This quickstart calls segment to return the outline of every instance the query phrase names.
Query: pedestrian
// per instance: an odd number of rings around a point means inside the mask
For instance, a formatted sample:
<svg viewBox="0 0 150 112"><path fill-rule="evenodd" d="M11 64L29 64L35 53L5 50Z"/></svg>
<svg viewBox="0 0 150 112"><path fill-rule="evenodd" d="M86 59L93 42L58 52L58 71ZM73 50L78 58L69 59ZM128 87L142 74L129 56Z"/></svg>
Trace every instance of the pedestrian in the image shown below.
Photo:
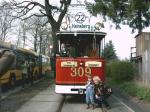
<svg viewBox="0 0 150 112"><path fill-rule="evenodd" d="M27 71L27 62L25 60L22 65L22 87L24 88L26 83Z"/></svg>
<svg viewBox="0 0 150 112"><path fill-rule="evenodd" d="M60 56L65 57L67 57L67 49L65 44L63 42L61 45Z"/></svg>
<svg viewBox="0 0 150 112"><path fill-rule="evenodd" d="M105 111L106 110L102 107L106 106L107 109L110 109L111 108L106 99L106 87L104 83L102 81L98 76L94 76L93 78L94 86L95 102L96 104L97 102L98 106L103 110L101 111Z"/></svg>
<svg viewBox="0 0 150 112"><path fill-rule="evenodd" d="M92 104L92 109L96 108L95 107L94 102L94 84L92 78L91 74L90 76L89 74L88 79L86 85L86 99L87 109L91 108L90 107L90 104Z"/></svg>
<svg viewBox="0 0 150 112"><path fill-rule="evenodd" d="M34 64L31 60L30 65L30 82L32 86L33 84L33 78L34 68ZM41 78L41 77L40 76L40 78Z"/></svg>

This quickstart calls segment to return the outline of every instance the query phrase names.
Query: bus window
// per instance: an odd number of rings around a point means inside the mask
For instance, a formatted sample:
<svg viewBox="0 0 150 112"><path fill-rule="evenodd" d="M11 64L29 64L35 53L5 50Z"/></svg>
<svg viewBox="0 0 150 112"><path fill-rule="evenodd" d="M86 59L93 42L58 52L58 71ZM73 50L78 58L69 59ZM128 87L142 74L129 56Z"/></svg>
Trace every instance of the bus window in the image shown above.
<svg viewBox="0 0 150 112"><path fill-rule="evenodd" d="M18 55L17 53L16 64L16 68L21 69L22 64L24 63L25 59L22 55Z"/></svg>

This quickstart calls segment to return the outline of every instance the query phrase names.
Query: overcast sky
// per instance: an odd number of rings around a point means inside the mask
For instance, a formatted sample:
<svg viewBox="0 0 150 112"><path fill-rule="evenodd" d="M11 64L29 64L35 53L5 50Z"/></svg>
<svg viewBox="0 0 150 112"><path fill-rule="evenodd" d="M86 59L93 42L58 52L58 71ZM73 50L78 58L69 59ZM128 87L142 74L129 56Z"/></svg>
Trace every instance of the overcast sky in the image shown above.
<svg viewBox="0 0 150 112"><path fill-rule="evenodd" d="M121 25L121 29L116 30L115 27L111 28L110 27L110 23L107 23L106 22L105 27L103 30L107 33L105 40L106 38L106 42L109 42L107 41L112 40L114 44L116 51L117 54L120 59L130 58L130 52L131 54L130 49L131 47L135 47L135 37L137 34L137 30L135 33L131 33L132 29L130 28L126 25ZM150 27L149 27L145 29L144 28L143 32L150 32Z"/></svg>
<svg viewBox="0 0 150 112"><path fill-rule="evenodd" d="M110 22L108 22L104 24L105 26L105 28L100 31L103 31L107 33L105 40L106 38L106 42L110 41L108 40L112 40L112 41L114 44L117 55L120 59L130 58L130 49L131 47L135 47L135 35L137 35L137 32L133 33L131 33L132 29L127 26L123 25L121 25L121 29L116 30L115 27L115 26L111 28L110 29L110 25L114 25ZM94 16L93 21L91 18L91 21L96 22L94 21L98 21L101 19L97 18L97 20ZM57 4L59 0L58 1L56 0L50 0L52 1L51 3ZM142 31L149 32L150 32L150 28L146 28L145 30ZM73 2L80 1L83 3L84 3L84 0L73 0ZM93 1L91 0L85 0L88 1ZM77 12L75 11L73 10L73 12Z"/></svg>
<svg viewBox="0 0 150 112"><path fill-rule="evenodd" d="M107 43L110 40L112 40L113 43L118 57L121 59L130 58L130 49L131 47L135 47L135 38L134 38L137 33L132 34L131 31L132 29L127 26L123 25L121 25L121 29L115 29L115 27L111 28L110 29L110 24L108 23L109 24L105 24L105 26L104 30L107 34L105 38Z"/></svg>
<svg viewBox="0 0 150 112"><path fill-rule="evenodd" d="M106 42L110 41L108 40L112 40L112 41L114 44L116 51L117 54L120 59L130 58L130 47L134 47L135 45L135 35L137 35L137 33L136 31L133 35L131 32L131 28L130 28L127 26L121 26L121 29L120 30L116 30L115 27L110 28L110 24L111 26L112 24L111 22L107 22L106 24L105 22L105 28L101 30L107 33L105 40L106 38ZM61 0L50 0L50 1L53 5L57 5L55 4L59 5L59 1ZM150 32L150 28L147 28L143 31ZM99 20L99 18L95 19L97 18L92 19L94 20L90 20L92 21ZM34 1L39 1L43 2L43 0L36 0ZM85 0L79 0L77 1L82 1L82 2ZM17 0L20 1L24 1L22 0ZM92 0L88 0L86 1L90 1ZM75 1L77 0L72 0ZM74 10L73 12L75 12Z"/></svg>
<svg viewBox="0 0 150 112"><path fill-rule="evenodd" d="M130 58L130 52L131 54L130 49L131 47L135 47L135 38L134 38L137 34L137 32L133 33L130 32L133 30L126 25L125 27L125 25L121 25L121 29L118 29L116 30L114 25L112 28L110 28L110 25L113 25L112 23L107 21L104 25L105 25L105 28L100 31L103 31L107 33L106 37L105 38L107 43L109 40L113 40L112 41L114 44L117 55L120 59ZM100 21L100 18L97 18L97 20L94 16L93 21L91 18L91 21L95 22L96 21ZM51 0L52 2L50 3L54 3L57 4L59 0ZM145 32L150 32L150 27L143 30ZM84 0L73 0L73 2L80 1L83 3L84 3ZM85 0L88 1L94 1L92 0ZM77 12L75 11L73 10L73 12Z"/></svg>

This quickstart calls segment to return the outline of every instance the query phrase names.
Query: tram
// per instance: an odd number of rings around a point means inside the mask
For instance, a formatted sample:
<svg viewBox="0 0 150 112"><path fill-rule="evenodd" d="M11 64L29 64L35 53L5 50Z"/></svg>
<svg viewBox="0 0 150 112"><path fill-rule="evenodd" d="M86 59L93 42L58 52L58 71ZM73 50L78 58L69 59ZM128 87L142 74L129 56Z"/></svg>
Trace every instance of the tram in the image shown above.
<svg viewBox="0 0 150 112"><path fill-rule="evenodd" d="M65 31L67 32L57 32L57 37L59 45L58 49L60 53L57 55L56 60L56 79L55 92L59 94L85 94L86 87L85 86L87 80L87 76L90 75L95 76L99 76L103 82L104 80L105 82L105 60L102 56L102 51L104 44L104 39L106 35L106 33L102 32L91 32L83 31L73 32L69 32Z"/></svg>

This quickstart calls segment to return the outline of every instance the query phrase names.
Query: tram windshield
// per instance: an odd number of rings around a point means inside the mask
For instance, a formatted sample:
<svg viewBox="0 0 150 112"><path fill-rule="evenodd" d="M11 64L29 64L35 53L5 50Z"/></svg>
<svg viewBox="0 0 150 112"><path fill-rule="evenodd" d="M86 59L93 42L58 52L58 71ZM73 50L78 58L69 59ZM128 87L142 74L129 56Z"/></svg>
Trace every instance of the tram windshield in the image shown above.
<svg viewBox="0 0 150 112"><path fill-rule="evenodd" d="M102 56L102 50L104 45L103 42L104 44L103 38L105 37L105 33L99 32L74 32L76 33L70 32L60 32L62 33L57 33L57 36L59 40L59 50L60 56L65 57L69 57L67 56L72 57L98 57Z"/></svg>

